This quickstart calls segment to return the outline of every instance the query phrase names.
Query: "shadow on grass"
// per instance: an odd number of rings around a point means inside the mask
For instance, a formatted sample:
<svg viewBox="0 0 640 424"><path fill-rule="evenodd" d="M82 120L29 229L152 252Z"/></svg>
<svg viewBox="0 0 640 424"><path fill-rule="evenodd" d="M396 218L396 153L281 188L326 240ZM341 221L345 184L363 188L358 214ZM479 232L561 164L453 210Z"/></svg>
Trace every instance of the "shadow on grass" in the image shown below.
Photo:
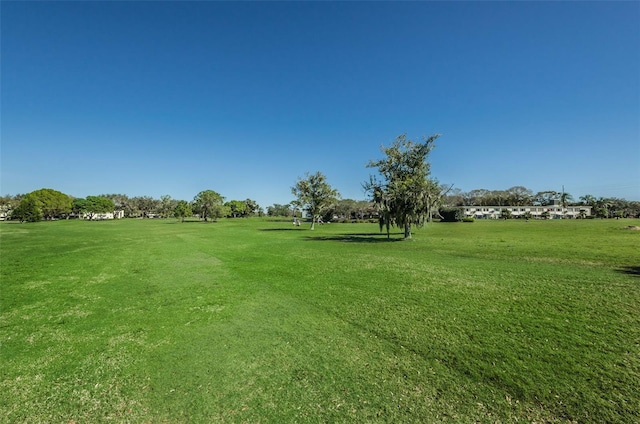
<svg viewBox="0 0 640 424"><path fill-rule="evenodd" d="M183 222L182 222L178 220L174 221L164 222L167 224L193 224L197 223L208 224L213 224L217 222L218 221L212 221L192 220L186 220Z"/></svg>
<svg viewBox="0 0 640 424"><path fill-rule="evenodd" d="M337 241L344 242L367 243L393 242L404 241L404 237L394 237L394 235L403 235L403 233L391 233L391 238L387 238L387 233L353 233L351 234L341 234L326 236L309 236L305 237L305 240L310 241Z"/></svg>
<svg viewBox="0 0 640 424"><path fill-rule="evenodd" d="M300 231L306 229L303 227L294 227L292 228L263 228L259 230L261 231Z"/></svg>
<svg viewBox="0 0 640 424"><path fill-rule="evenodd" d="M620 274L621 273L638 277L640 277L640 266L627 266L621 268L617 270Z"/></svg>

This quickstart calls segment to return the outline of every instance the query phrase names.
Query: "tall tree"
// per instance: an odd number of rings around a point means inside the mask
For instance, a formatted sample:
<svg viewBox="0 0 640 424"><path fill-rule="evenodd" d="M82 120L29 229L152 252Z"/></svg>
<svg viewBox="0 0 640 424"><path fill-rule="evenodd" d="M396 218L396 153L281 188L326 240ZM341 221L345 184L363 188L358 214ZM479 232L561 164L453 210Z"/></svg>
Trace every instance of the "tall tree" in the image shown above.
<svg viewBox="0 0 640 424"><path fill-rule="evenodd" d="M141 214L142 218L148 218L151 214L156 208L156 201L152 197L148 196L138 196L130 199L133 206L133 214Z"/></svg>
<svg viewBox="0 0 640 424"><path fill-rule="evenodd" d="M78 218L81 218L81 215L85 214L87 211L87 200L84 198L74 198L72 201L72 212L78 216Z"/></svg>
<svg viewBox="0 0 640 424"><path fill-rule="evenodd" d="M96 215L102 213L114 212L115 205L112 199L102 196L87 196L87 199L79 198L73 199L72 206L73 212L79 215L85 215L89 220L93 220Z"/></svg>
<svg viewBox="0 0 640 424"><path fill-rule="evenodd" d="M339 192L331 187L324 176L321 172L317 172L311 176L309 173L305 174L305 178L299 178L295 185L291 189L292 194L297 198L296 202L298 206L307 210L311 216L312 220L311 227L313 231L317 218L321 216L324 211L337 201L340 196Z"/></svg>
<svg viewBox="0 0 640 424"><path fill-rule="evenodd" d="M43 215L41 210L35 197L29 195L25 195L21 200L18 206L12 211L11 215L11 219L19 220L21 222L36 222L41 221Z"/></svg>
<svg viewBox="0 0 640 424"><path fill-rule="evenodd" d="M68 214L71 212L72 200L69 196L61 192L52 189L44 188L32 192L27 195L33 199L45 219L59 218Z"/></svg>
<svg viewBox="0 0 640 424"><path fill-rule="evenodd" d="M190 204L187 201L182 200L178 201L176 206L174 210L174 216L177 218L181 218L181 223L182 221L183 223L185 218L190 216L193 215L192 209Z"/></svg>
<svg viewBox="0 0 640 424"><path fill-rule="evenodd" d="M272 206L268 206L267 209L267 215L270 216L291 216L292 212L291 205L289 204L284 205L278 204L273 204Z"/></svg>
<svg viewBox="0 0 640 424"><path fill-rule="evenodd" d="M115 210L120 210L124 211L125 217L130 217L134 216L137 212L133 199L130 199L127 195L123 194L104 194L99 197L105 197L110 199L114 201L114 206Z"/></svg>
<svg viewBox="0 0 640 424"><path fill-rule="evenodd" d="M224 198L218 193L212 190L204 190L197 194L194 199L193 204L194 212L198 213L203 220L207 222L209 217L214 219L214 220L223 216L223 206Z"/></svg>
<svg viewBox="0 0 640 424"><path fill-rule="evenodd" d="M534 197L533 192L525 187L521 186L515 186L506 190L508 197L508 201L510 206L523 206L531 203Z"/></svg>
<svg viewBox="0 0 640 424"><path fill-rule="evenodd" d="M230 214L229 216L235 218L239 217L243 217L247 215L247 205L244 201L236 200L232 200L225 203L225 206L229 208Z"/></svg>
<svg viewBox="0 0 640 424"><path fill-rule="evenodd" d="M364 185L365 189L370 193L374 202L378 205L380 212L380 225L381 229L386 227L388 238L391 225L403 228L405 240L411 238L411 224L423 225L430 213L429 207L438 189L438 184L429 179L430 171L430 164L427 160L429 154L435 146L435 141L440 134L423 137L422 143L408 140L405 133L396 138L390 147L380 147L386 157L377 161L369 161L368 167L377 168L379 176L371 176L369 182Z"/></svg>
<svg viewBox="0 0 640 424"><path fill-rule="evenodd" d="M559 198L560 201L563 208L564 209L566 209L568 205L568 203L574 200L572 195L563 191L560 195Z"/></svg>
<svg viewBox="0 0 640 424"><path fill-rule="evenodd" d="M341 218L348 220L352 219L352 216L357 213L358 208L358 204L355 200L351 199L343 199L338 201L335 207L335 213Z"/></svg>
<svg viewBox="0 0 640 424"><path fill-rule="evenodd" d="M261 209L257 202L251 199L247 199L243 202L246 204L246 209L245 216L250 216L261 213Z"/></svg>
<svg viewBox="0 0 640 424"><path fill-rule="evenodd" d="M533 199L533 203L538 204L542 206L552 205L555 199L556 201L558 197L558 192L551 190L546 190L548 191L543 191L536 193Z"/></svg>
<svg viewBox="0 0 640 424"><path fill-rule="evenodd" d="M584 205L586 205L594 207L597 201L596 197L592 195L588 194L585 195L578 198Z"/></svg>
<svg viewBox="0 0 640 424"><path fill-rule="evenodd" d="M87 196L85 205L86 211L89 215L90 220L94 218L96 214L106 213L110 212L114 212L115 205L113 200L105 197L99 196Z"/></svg>
<svg viewBox="0 0 640 424"><path fill-rule="evenodd" d="M177 204L176 200L172 199L170 195L162 195L158 203L158 211L162 218L167 218L171 216L174 211Z"/></svg>

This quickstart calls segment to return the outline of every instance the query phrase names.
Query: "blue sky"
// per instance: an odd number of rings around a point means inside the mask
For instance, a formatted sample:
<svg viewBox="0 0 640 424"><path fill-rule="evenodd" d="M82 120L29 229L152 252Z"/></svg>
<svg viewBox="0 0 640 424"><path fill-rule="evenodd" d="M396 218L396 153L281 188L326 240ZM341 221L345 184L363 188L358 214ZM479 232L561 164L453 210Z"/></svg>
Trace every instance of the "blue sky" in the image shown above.
<svg viewBox="0 0 640 424"><path fill-rule="evenodd" d="M230 200L252 198L264 207L293 200L289 188L306 172L322 171L345 198L365 199L361 186L373 170L364 167L369 160L381 158L380 147L403 133L414 139L435 133L442 134L431 157L433 176L464 191L480 188L495 190L521 185L535 191L565 189L576 197L586 194L640 200L640 2L15 2L1 2L1 194L18 194L48 186L79 198L109 192L190 200L201 190L214 189Z"/></svg>

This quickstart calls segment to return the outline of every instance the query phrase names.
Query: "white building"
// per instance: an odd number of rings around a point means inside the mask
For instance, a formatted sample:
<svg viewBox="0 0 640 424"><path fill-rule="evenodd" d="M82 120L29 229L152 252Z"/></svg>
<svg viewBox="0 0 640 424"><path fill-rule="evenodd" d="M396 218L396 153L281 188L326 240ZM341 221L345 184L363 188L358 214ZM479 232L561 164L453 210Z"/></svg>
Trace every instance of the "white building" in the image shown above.
<svg viewBox="0 0 640 424"><path fill-rule="evenodd" d="M569 206L564 208L560 205L550 205L546 206L464 206L463 208L465 217L470 217L478 219L501 219L503 210L509 211L512 218L517 218L529 216L533 218L564 219L583 218L591 216L591 206Z"/></svg>
<svg viewBox="0 0 640 424"><path fill-rule="evenodd" d="M124 218L124 210L117 210L113 212L101 213L84 213L79 216L80 219L89 220L103 220L120 219Z"/></svg>

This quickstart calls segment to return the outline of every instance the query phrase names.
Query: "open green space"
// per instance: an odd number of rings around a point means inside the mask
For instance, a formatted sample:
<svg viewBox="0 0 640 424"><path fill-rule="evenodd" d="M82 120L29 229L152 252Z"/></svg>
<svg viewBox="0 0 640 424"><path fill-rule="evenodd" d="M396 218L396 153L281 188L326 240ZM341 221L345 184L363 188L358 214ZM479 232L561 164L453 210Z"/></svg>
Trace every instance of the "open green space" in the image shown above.
<svg viewBox="0 0 640 424"><path fill-rule="evenodd" d="M398 232L388 241L375 224L334 224L318 226L314 232L282 220L232 219L211 223L168 220L74 221L0 224L1 293L0 326L0 421L9 423L74 422L462 422L640 422L640 232L626 227L640 225L640 220L482 221L471 223L434 223L414 232L414 240L402 241Z"/></svg>

